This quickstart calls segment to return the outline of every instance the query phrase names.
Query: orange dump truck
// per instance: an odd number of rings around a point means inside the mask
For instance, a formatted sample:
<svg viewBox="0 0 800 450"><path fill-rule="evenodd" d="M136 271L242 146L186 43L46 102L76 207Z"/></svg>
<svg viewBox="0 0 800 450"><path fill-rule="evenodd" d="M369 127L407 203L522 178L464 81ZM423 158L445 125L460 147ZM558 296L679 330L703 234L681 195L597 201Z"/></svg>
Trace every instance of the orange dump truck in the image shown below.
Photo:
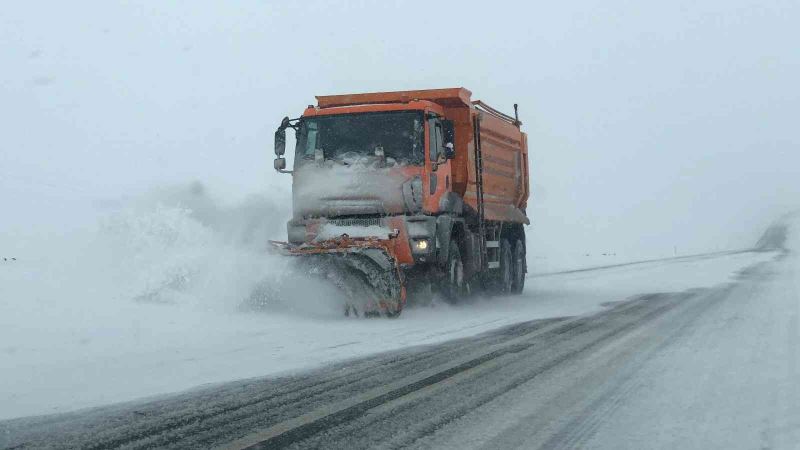
<svg viewBox="0 0 800 450"><path fill-rule="evenodd" d="M350 299L345 311L398 316L412 287L429 286L453 302L478 288L497 293L520 293L524 286L526 267L525 225L530 223L525 211L529 194L527 139L515 110L513 118L471 98L471 92L463 88L439 89L321 96L296 119L284 118L275 135L276 171L293 174L293 217L288 223L288 242L274 243L286 254L307 257L312 272L320 273L346 290ZM292 171L285 168L286 128L295 130L296 140Z"/></svg>

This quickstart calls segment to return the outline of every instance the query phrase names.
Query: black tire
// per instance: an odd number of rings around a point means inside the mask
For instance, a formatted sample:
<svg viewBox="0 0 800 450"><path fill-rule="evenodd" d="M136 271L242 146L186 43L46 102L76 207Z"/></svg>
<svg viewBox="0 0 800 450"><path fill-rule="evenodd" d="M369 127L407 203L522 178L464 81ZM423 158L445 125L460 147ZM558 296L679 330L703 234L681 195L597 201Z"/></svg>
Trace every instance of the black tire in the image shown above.
<svg viewBox="0 0 800 450"><path fill-rule="evenodd" d="M385 313L385 317L390 319L394 319L398 318L401 314L403 308L399 307L397 309L387 310Z"/></svg>
<svg viewBox="0 0 800 450"><path fill-rule="evenodd" d="M415 271L417 272L406 273L406 287L407 297L406 306L421 307L426 307L432 305L434 294L434 286L437 279L431 280L427 272Z"/></svg>
<svg viewBox="0 0 800 450"><path fill-rule="evenodd" d="M500 243L500 265L497 279L498 285L497 287L500 294L508 294L512 292L513 274L513 257L511 245L506 239L502 239Z"/></svg>
<svg viewBox="0 0 800 450"><path fill-rule="evenodd" d="M448 257L445 269L445 276L442 282L442 292L447 301L455 303L465 295L466 287L464 276L463 264L459 247L456 241L451 240L448 249Z"/></svg>
<svg viewBox="0 0 800 450"><path fill-rule="evenodd" d="M524 244L522 240L517 240L513 248L512 279L511 293L516 294L521 294L524 288L526 269L526 253Z"/></svg>

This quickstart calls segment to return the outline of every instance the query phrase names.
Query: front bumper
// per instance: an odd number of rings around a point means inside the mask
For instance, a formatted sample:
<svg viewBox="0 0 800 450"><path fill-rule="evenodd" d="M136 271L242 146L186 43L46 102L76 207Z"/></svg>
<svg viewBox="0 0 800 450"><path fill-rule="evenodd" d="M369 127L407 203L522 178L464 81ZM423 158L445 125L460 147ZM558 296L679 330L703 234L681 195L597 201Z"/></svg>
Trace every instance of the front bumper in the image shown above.
<svg viewBox="0 0 800 450"><path fill-rule="evenodd" d="M353 237L366 238L369 233L364 230L371 230L377 227L385 230L389 234L393 236L391 247L400 264L410 265L435 261L440 244L436 238L437 217L422 215L398 215L382 217L356 216L333 218L321 218L290 220L287 224L287 231L289 243L296 245L317 245L320 241L319 236L331 237L324 227L331 226L338 230L351 232L345 237Z"/></svg>

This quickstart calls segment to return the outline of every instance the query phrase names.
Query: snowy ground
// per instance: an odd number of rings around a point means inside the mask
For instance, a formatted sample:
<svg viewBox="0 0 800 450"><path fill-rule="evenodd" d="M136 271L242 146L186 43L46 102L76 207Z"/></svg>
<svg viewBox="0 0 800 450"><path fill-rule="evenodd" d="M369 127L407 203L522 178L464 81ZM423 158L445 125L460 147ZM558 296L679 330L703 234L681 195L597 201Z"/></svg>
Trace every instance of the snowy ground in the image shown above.
<svg viewBox="0 0 800 450"><path fill-rule="evenodd" d="M198 267L193 255L184 253L182 265L163 260L145 285L162 288L129 290L127 296L104 295L127 287L112 276L94 281L71 279L69 268L49 268L50 260L22 261L4 264L0 273L5 301L0 306L0 372L4 373L0 389L0 419L60 412L178 391L204 384L304 369L358 356L415 345L436 343L531 319L580 314L602 309L604 304L645 292L671 292L723 283L745 266L774 257L773 253L739 253L712 257L681 259L565 274L530 277L523 297L479 299L458 307L440 305L406 310L398 320L345 319L328 289L288 275L275 260L256 268L272 270L274 277L270 295L280 297L279 305L271 309L245 313L224 303L201 302L196 299L217 296L222 288L232 286L227 277L251 287L253 269L246 262L255 264L255 257L227 259L223 247L214 263L229 269L193 290L163 289L162 272L175 272L175 267ZM205 238L199 228L192 238L174 236L168 245L192 248ZM43 274L51 275L50 283L30 290L36 295L21 295L21 283L36 283ZM170 226L190 227L180 213L166 213ZM142 242L160 238L147 234L132 240L128 235L124 245L142 248ZM178 280L190 280L196 273L178 270ZM74 286L84 286L86 298L75 298ZM152 263L144 249L133 256ZM149 228L166 226L161 221ZM166 284L175 285L174 276ZM292 296L292 288L301 286Z"/></svg>

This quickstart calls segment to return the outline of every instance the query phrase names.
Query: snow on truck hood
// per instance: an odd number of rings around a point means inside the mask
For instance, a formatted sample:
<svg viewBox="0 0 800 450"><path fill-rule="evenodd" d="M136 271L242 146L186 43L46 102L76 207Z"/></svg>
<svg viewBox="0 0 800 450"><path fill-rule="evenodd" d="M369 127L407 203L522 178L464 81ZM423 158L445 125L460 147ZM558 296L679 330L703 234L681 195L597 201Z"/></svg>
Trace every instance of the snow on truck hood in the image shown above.
<svg viewBox="0 0 800 450"><path fill-rule="evenodd" d="M357 165L343 166L318 166L314 164L304 164L294 171L293 182L294 217L311 216L331 216L377 214L400 214L409 209L408 198L404 202L403 185L414 178L414 168L406 166L380 168ZM413 197L421 198L421 192Z"/></svg>

